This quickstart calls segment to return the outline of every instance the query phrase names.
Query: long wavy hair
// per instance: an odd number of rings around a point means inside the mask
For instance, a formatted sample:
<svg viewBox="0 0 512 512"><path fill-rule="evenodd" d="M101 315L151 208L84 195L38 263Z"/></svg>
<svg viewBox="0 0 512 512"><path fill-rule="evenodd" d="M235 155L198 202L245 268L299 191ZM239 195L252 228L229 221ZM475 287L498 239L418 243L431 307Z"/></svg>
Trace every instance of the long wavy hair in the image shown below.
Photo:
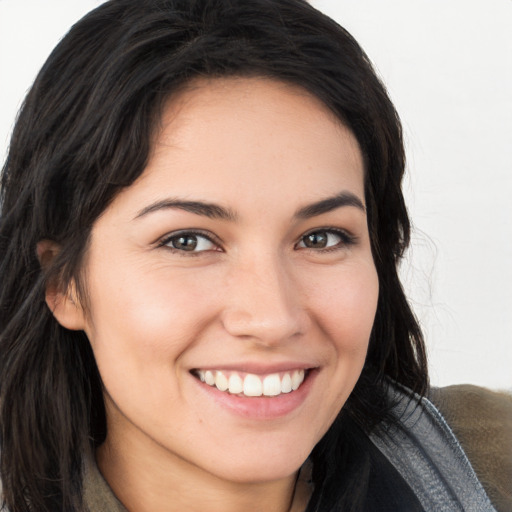
<svg viewBox="0 0 512 512"><path fill-rule="evenodd" d="M85 511L82 496L83 457L105 440L106 422L101 380L86 334L59 326L44 301L48 282L59 282L64 289L72 278L78 282L83 258L94 222L122 189L131 185L144 170L164 103L192 79L199 77L260 76L298 85L322 101L355 135L364 157L367 212L372 251L380 284L378 306L364 369L354 390L335 423L312 453L314 492L308 510L341 510L342 504L354 505L368 481L363 459L354 452L360 432L366 433L386 415L385 387L390 378L421 394L427 387L426 357L421 332L401 287L396 268L409 242L410 226L401 189L405 160L400 120L367 56L346 30L302 0L110 0L76 23L48 58L26 98L17 119L1 179L0 254L0 471L5 503L10 511ZM42 269L36 255L36 244L43 239L55 241L62 248L51 267Z"/></svg>

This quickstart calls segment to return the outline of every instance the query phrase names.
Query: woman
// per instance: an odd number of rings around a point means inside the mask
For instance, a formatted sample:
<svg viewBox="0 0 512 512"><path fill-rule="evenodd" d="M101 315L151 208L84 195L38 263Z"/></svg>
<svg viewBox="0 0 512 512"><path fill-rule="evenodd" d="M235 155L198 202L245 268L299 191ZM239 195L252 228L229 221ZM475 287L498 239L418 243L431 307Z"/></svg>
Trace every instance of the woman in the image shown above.
<svg viewBox="0 0 512 512"><path fill-rule="evenodd" d="M147 0L115 0L102 5L79 22L55 49L40 73L19 115L2 178L0 330L2 479L8 510L276 510L494 510L463 452L436 409L423 397L428 385L423 339L397 278L397 265L409 241L409 223L400 187L405 163L399 118L364 53L347 32L301 0Z"/></svg>

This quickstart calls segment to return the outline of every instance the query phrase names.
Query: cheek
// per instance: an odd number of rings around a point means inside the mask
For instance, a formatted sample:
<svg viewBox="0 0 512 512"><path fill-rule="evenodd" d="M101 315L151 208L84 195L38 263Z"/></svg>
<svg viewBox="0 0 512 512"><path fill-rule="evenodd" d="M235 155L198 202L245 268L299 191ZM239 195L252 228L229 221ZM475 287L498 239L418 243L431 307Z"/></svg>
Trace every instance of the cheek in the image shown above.
<svg viewBox="0 0 512 512"><path fill-rule="evenodd" d="M318 323L328 334L338 349L357 352L364 351L365 355L376 312L379 290L378 278L374 264L365 262L357 265L346 266L336 272L332 272L325 276L321 276L314 286L307 285L306 292L311 309Z"/></svg>
<svg viewBox="0 0 512 512"><path fill-rule="evenodd" d="M120 354L132 360L133 365L157 358L164 362L163 356L171 355L175 358L183 350L193 337L215 314L215 291L210 289L212 280L199 280L190 272L170 272L163 267L137 268L132 265L127 267L133 269L128 279L126 273L111 267L98 269L89 282L91 311L88 333L92 346L98 356L109 354L113 357Z"/></svg>
<svg viewBox="0 0 512 512"><path fill-rule="evenodd" d="M361 374L366 358L369 340L375 317L379 291L378 278L373 262L362 262L355 265L346 265L336 270L328 269L323 276L320 272L314 285L310 282L305 288L312 318L323 334L324 346L328 345L329 355L329 362L326 366L324 375L325 381L322 405L323 421L318 431L319 439L332 423L347 400Z"/></svg>
<svg viewBox="0 0 512 512"><path fill-rule="evenodd" d="M178 389L180 376L179 368L182 356L198 338L214 312L212 294L200 292L205 290L191 279L173 273L172 279L164 268L154 267L150 269L137 269L126 279L126 273L111 268L102 270L98 269L89 282L91 309L90 321L87 332L105 388L110 398L132 416L147 414L144 404L160 404L154 408L160 410L163 398L169 408L177 399L173 390Z"/></svg>

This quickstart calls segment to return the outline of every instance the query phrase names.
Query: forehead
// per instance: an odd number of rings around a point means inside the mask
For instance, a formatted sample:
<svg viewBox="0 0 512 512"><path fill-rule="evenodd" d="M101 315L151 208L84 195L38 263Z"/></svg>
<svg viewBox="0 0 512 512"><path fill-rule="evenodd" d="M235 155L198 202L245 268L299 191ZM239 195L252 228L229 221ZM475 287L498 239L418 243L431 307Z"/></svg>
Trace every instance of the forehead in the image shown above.
<svg viewBox="0 0 512 512"><path fill-rule="evenodd" d="M232 149L236 149L234 145L236 141L243 142L248 138L258 137L258 141L268 144L275 135L280 135L275 144L290 143L293 138L300 139L300 143L309 140L312 145L322 145L324 139L327 147L330 141L325 139L327 126L335 137L341 139L354 138L351 132L327 106L312 94L296 85L267 78L255 77L229 77L225 78L195 79L178 93L172 96L165 106L162 115L160 124L153 139L153 150L170 143L187 142L187 136L195 137L196 134L208 135L208 139L203 139L204 143L211 141L220 142L223 136L230 138ZM255 152L262 146L254 145ZM360 151L355 140L356 152ZM218 131L220 123L223 129ZM210 133L215 128L216 134ZM236 139L231 138L236 132Z"/></svg>
<svg viewBox="0 0 512 512"><path fill-rule="evenodd" d="M195 81L167 102L153 140L152 150L147 167L139 179L130 187L154 196L177 195L205 199L212 198L217 202L258 203L262 208L270 204L292 202L314 201L346 189L356 194L364 201L363 162L358 143L350 130L341 123L323 103L300 87L264 78L225 78Z"/></svg>

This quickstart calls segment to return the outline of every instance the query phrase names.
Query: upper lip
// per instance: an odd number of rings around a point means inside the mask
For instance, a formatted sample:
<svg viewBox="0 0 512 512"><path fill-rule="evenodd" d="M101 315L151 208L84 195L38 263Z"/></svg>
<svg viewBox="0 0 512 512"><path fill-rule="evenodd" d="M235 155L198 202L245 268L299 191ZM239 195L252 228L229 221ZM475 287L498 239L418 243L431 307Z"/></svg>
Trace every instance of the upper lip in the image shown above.
<svg viewBox="0 0 512 512"><path fill-rule="evenodd" d="M199 370L209 371L220 370L247 373L258 375L263 375L283 372L287 372L301 369L306 370L310 370L318 367L319 366L311 363L297 362L266 363L246 362L241 362L237 363L219 364L214 365L210 364L203 366L197 366L190 371Z"/></svg>

